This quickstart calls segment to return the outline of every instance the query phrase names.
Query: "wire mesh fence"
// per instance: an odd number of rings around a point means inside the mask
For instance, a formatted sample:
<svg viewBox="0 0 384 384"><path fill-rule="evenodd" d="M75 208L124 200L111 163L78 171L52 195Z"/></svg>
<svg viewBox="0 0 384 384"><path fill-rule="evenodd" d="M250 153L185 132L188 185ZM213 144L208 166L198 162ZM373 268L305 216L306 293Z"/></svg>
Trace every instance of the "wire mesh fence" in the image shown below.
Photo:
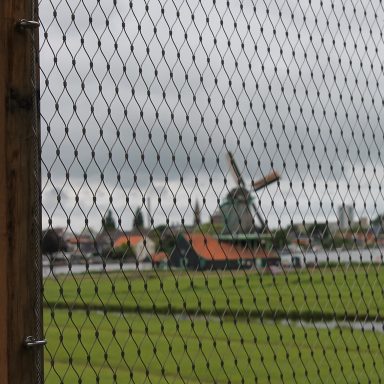
<svg viewBox="0 0 384 384"><path fill-rule="evenodd" d="M340 2L164 0L132 1L83 0L79 1L40 0L40 74L43 252L45 355L44 383L148 383L357 382L381 382L383 377L383 283L384 205L381 185L384 172L381 150L384 138L381 122L383 118L383 9L381 1L345 1Z"/></svg>

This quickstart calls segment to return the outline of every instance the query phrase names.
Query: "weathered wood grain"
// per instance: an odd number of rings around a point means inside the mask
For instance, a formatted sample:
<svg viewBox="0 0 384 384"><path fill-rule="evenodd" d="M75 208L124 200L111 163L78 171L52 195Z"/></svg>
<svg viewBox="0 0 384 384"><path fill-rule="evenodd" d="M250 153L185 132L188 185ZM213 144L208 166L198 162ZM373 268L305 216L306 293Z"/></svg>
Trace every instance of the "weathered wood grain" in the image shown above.
<svg viewBox="0 0 384 384"><path fill-rule="evenodd" d="M36 295L34 270L32 259L34 255L35 231L33 219L36 209L35 179L34 173L36 151L34 146L36 138L32 133L32 122L34 118L33 99L33 89L31 81L32 68L31 63L31 40L28 32L15 30L15 24L18 19L32 18L30 0L1 0L0 5L0 248L0 382L5 384L34 383L36 375L35 351L26 349L23 345L25 336L35 334L35 317L34 312Z"/></svg>

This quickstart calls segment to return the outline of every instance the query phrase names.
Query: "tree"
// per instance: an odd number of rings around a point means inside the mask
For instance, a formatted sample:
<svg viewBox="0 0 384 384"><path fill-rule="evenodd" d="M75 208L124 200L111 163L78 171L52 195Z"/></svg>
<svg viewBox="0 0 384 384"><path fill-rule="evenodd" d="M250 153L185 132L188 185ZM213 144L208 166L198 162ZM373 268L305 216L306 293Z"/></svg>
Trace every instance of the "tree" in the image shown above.
<svg viewBox="0 0 384 384"><path fill-rule="evenodd" d="M108 211L106 215L102 220L102 225L105 231L106 229L107 231L116 229L116 223L111 210L108 210Z"/></svg>
<svg viewBox="0 0 384 384"><path fill-rule="evenodd" d="M43 254L47 254L51 255L54 253L61 251L65 251L66 249L65 245L62 240L58 235L53 229L48 229L43 235L41 246L41 250Z"/></svg>
<svg viewBox="0 0 384 384"><path fill-rule="evenodd" d="M195 226L199 226L201 223L201 210L198 199L197 201L196 199L195 205L193 210L194 212L194 224Z"/></svg>
<svg viewBox="0 0 384 384"><path fill-rule="evenodd" d="M156 227L150 231L149 236L155 243L156 248L156 252L165 252L170 256L176 244L176 235L172 233L168 225L162 224Z"/></svg>
<svg viewBox="0 0 384 384"><path fill-rule="evenodd" d="M272 241L275 248L280 250L287 246L288 246L287 230L283 229L278 229L273 235Z"/></svg>
<svg viewBox="0 0 384 384"><path fill-rule="evenodd" d="M140 229L144 227L144 218L141 210L140 207L138 207L135 212L133 222L133 227L137 229Z"/></svg>
<svg viewBox="0 0 384 384"><path fill-rule="evenodd" d="M135 252L132 248L131 246L126 243L118 247L107 252L106 251L105 257L109 257L114 259L135 261L136 260L136 256Z"/></svg>

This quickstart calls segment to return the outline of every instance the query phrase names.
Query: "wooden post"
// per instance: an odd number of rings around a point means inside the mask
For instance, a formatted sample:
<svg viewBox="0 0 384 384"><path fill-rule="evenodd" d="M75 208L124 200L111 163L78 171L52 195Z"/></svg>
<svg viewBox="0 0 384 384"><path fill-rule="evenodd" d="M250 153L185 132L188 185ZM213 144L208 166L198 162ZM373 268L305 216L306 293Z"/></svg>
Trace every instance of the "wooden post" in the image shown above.
<svg viewBox="0 0 384 384"><path fill-rule="evenodd" d="M32 85L33 61L31 30L17 30L15 26L19 19L33 19L32 0L0 0L0 7L0 383L5 384L37 383L36 348L27 349L24 345L24 338L29 335L36 336L36 278L34 264L37 256L36 237L38 231L35 218L39 208L36 203L36 144L38 139L33 131L33 122L36 118L33 106L34 89Z"/></svg>

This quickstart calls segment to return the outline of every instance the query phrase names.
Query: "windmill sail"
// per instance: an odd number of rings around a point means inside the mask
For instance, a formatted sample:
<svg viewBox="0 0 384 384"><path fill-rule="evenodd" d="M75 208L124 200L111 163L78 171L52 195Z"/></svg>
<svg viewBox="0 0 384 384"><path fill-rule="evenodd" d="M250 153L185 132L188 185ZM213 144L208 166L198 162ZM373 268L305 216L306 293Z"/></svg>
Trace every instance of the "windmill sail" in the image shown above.
<svg viewBox="0 0 384 384"><path fill-rule="evenodd" d="M227 199L227 203L222 206L227 226L226 230L233 233L248 232L255 230L261 234L264 230L266 225L264 220L249 192L245 187L245 182L237 165L233 155L229 150L227 153L227 158L232 175L237 183L237 187L228 194ZM273 170L273 171L259 180L253 181L251 185L254 191L256 192L279 180L280 178L280 174ZM259 222L259 226L255 226L253 216L255 213Z"/></svg>
<svg viewBox="0 0 384 384"><path fill-rule="evenodd" d="M254 191L256 192L261 189L262 189L271 184L279 180L280 179L280 175L275 171L273 171L261 179L256 181L253 181L252 184Z"/></svg>
<svg viewBox="0 0 384 384"><path fill-rule="evenodd" d="M227 153L227 157L231 172L237 182L237 184L241 187L243 187L245 184L244 180L236 163L232 153L229 150Z"/></svg>

